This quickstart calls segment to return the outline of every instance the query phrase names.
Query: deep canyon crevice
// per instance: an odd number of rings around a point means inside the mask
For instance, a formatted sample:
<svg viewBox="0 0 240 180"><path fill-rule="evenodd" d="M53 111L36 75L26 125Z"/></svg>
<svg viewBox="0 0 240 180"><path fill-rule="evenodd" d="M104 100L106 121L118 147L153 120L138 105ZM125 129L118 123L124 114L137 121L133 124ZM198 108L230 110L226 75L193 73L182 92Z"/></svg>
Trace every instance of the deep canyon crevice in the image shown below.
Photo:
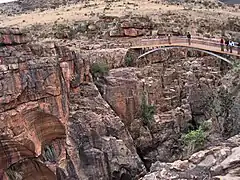
<svg viewBox="0 0 240 180"><path fill-rule="evenodd" d="M116 61L112 62L113 57L105 54L105 63L111 67L107 74L94 81L93 74L91 74L91 65L97 62L99 57L92 55L90 59L88 52L84 54L53 43L37 44L30 44L20 38L23 34L7 28L4 37L10 40L0 48L1 60L0 71L2 90L0 99L1 105L0 123L1 133L5 136L1 140L7 148L3 149L1 159L1 166L0 176L5 180L10 173L13 177L21 176L30 179L35 171L30 171L36 164L49 178L68 179L100 179L104 180L135 179L145 178L147 171L153 172L154 167L158 166L165 168L188 157L181 141L181 135L189 130L198 128L202 122L210 121L212 129L207 147L217 140L220 144L224 139L239 133L239 95L238 91L239 83L236 69L224 73L221 61L215 57L207 56L194 50L187 50L183 48L169 49L156 52L134 63L135 67L123 67L127 49L113 55ZM155 105L156 109L154 120L146 127L141 118L142 94L146 95L147 103ZM225 158L231 153L236 154L239 150L226 147ZM214 170L217 175L224 175L230 167L226 167L224 172ZM212 149L207 154L216 153ZM38 178L44 175L38 172ZM180 176L185 176L186 174L180 172ZM24 94L27 89L30 94ZM221 151L219 147L216 152ZM193 171L199 172L197 168ZM160 164L164 162L170 164Z"/></svg>

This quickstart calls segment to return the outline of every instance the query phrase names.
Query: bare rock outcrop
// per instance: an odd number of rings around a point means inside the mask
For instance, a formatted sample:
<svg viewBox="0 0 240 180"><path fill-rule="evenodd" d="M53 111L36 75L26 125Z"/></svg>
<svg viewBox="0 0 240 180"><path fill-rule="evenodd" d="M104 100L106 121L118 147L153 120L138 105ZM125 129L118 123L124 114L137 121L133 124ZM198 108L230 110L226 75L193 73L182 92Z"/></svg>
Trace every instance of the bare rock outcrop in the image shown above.
<svg viewBox="0 0 240 180"><path fill-rule="evenodd" d="M178 49L164 50L151 54L147 57L135 62L139 67L124 68L112 69L107 76L99 79L96 83L103 97L110 105L117 114L121 117L128 128L132 136L138 152L144 161L146 166L149 167L151 163L157 160L167 162L175 160L179 158L184 154L180 139L182 133L187 132L189 128L195 128L203 122L211 118L214 98L216 95L216 89L221 80L222 74L225 74L221 70L221 62L217 59L213 57L201 56L201 53L190 51L186 53L185 49L180 48ZM141 113L142 96L146 96L149 104L153 104L156 108L156 113L152 122L147 127L142 120ZM185 53L191 56L200 56L197 58L185 57Z"/></svg>
<svg viewBox="0 0 240 180"><path fill-rule="evenodd" d="M32 179L34 175L40 178L56 179L56 170L66 158L65 149L65 142L66 134L65 125L68 119L69 110L68 109L68 97L67 93L70 89L71 69L69 65L73 63L77 58L74 53L66 48L57 46L53 44L44 45L28 43L29 39L21 32L17 29L6 29L0 29L1 36L0 41L0 86L1 90L0 97L0 129L1 135L0 142L6 146L1 146L1 163L4 167L1 166L0 176L6 179L6 175L11 176L13 178ZM36 172L39 170L33 170L35 166L39 166L41 172Z"/></svg>
<svg viewBox="0 0 240 180"><path fill-rule="evenodd" d="M85 59L78 54L65 47L57 45L53 43L35 44L30 43L25 39L25 35L17 29L1 29L0 64L0 130L1 134L0 141L1 145L0 150L0 178L7 179L11 176L14 179L28 179L39 178L51 180L54 179L62 180L71 179L133 179L143 175L147 172L146 171L143 163L139 157L133 143L131 136L119 117L114 113L106 102L101 97L98 91L92 82L92 78L90 74L90 63L89 59Z"/></svg>
<svg viewBox="0 0 240 180"><path fill-rule="evenodd" d="M141 180L152 180L183 179L212 179L219 180L217 179L232 180L236 180L240 178L239 173L239 142L239 135L236 135L225 142L218 146L210 147L207 149L193 154L189 159L183 160L178 160L172 163L166 163L158 162L154 163L151 167L150 173L144 176Z"/></svg>
<svg viewBox="0 0 240 180"><path fill-rule="evenodd" d="M95 180L103 179L101 180L113 179L117 180L122 179L122 180L135 179L145 173L145 168L135 149L133 141L128 131L125 127L120 118L114 113L110 107L101 96L94 84L90 83L91 84L80 85L80 92L70 94L70 118L68 122L68 134L67 143L68 147L67 150L77 175L81 179L91 179Z"/></svg>
<svg viewBox="0 0 240 180"><path fill-rule="evenodd" d="M222 84L220 88L218 90L218 97L214 102L214 110L216 113L216 118L219 124L219 131L226 137L230 137L234 135L239 133L240 121L239 117L240 97L239 90L240 86L239 81L239 69L237 66L232 72L227 74L222 80Z"/></svg>

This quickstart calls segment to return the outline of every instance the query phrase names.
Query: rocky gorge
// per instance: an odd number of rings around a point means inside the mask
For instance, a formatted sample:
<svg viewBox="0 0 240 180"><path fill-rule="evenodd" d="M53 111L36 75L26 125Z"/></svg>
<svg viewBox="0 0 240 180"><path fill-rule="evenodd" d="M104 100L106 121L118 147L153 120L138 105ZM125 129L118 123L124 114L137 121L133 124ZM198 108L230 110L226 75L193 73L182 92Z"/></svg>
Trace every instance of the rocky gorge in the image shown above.
<svg viewBox="0 0 240 180"><path fill-rule="evenodd" d="M192 171L201 174L202 168L210 168L214 169L213 173L205 173L205 176L223 176L228 172L237 171L237 160L237 156L238 138L231 144L224 141L224 139L239 133L238 107L239 109L238 72L227 71L232 67L215 58L190 50L180 48L173 50L162 50L150 55L139 61L135 61L133 67L126 67L126 60L132 53L126 50L124 54L115 56L115 64L109 59L114 57L101 55L92 59L88 58L86 52L79 53L53 43L37 44L31 43L29 38L17 29L1 29L1 93L1 176L4 180L8 177L15 179L32 179L35 172L38 178L57 179L130 179L147 179L155 177L168 179L184 177ZM210 125L204 146L210 148L189 157L189 153L181 138L184 133L198 128L202 123L207 121ZM155 111L154 119L150 121L143 121L141 113L144 96L146 103L154 105ZM97 63L105 63L111 68L109 72L99 75L90 68ZM211 158L217 158L212 164L208 164ZM33 170L36 164L41 171ZM143 177L149 170L153 173ZM233 159L233 163L226 160ZM223 153L219 158L218 153ZM196 175L198 179L203 177ZM211 148L216 140L215 146ZM104 56L105 61L101 61ZM225 143L220 146L221 142Z"/></svg>
<svg viewBox="0 0 240 180"><path fill-rule="evenodd" d="M220 55L222 59L199 49L190 48L186 46L167 48L161 47L156 51L144 46L143 39L163 38L168 31L175 36L184 36L188 28L195 36L218 37L224 32L226 36L230 35L237 40L239 28L239 19L235 16L220 20L193 18L190 11L183 15L170 10L159 16L160 22L146 16L99 16L98 20L92 20L57 22L53 24L41 24L20 28L10 26L0 28L0 180L143 180L198 179L196 180L213 179L236 180L240 178L239 134L240 130L240 104L239 57L233 54ZM43 2L21 1L19 5L30 8L22 10L30 14L33 9L40 8L43 12L47 9L57 9L61 6L70 8L72 3L78 8L78 1L50 1L43 6ZM111 10L114 3L105 2ZM91 1L84 5L91 7ZM222 29L217 28L223 24ZM150 2L156 4L160 2Z"/></svg>

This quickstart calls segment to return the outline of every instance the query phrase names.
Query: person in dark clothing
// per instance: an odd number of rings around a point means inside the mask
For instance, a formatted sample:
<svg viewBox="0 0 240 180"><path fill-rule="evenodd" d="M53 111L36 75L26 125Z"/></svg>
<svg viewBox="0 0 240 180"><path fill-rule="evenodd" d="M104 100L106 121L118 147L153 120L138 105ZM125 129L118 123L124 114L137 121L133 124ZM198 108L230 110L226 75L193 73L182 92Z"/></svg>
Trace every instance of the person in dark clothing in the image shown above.
<svg viewBox="0 0 240 180"><path fill-rule="evenodd" d="M229 41L229 45L230 53L234 52L233 51L234 45L234 42L231 40Z"/></svg>
<svg viewBox="0 0 240 180"><path fill-rule="evenodd" d="M191 45L191 35L188 31L187 36L188 44Z"/></svg>
<svg viewBox="0 0 240 180"><path fill-rule="evenodd" d="M167 35L168 39L168 43L171 44L171 34L170 33Z"/></svg>
<svg viewBox="0 0 240 180"><path fill-rule="evenodd" d="M225 40L226 50L229 51L229 40L227 39Z"/></svg>
<svg viewBox="0 0 240 180"><path fill-rule="evenodd" d="M240 39L237 45L237 50L239 55L240 55Z"/></svg>
<svg viewBox="0 0 240 180"><path fill-rule="evenodd" d="M220 41L221 51L224 51L224 41L222 37Z"/></svg>

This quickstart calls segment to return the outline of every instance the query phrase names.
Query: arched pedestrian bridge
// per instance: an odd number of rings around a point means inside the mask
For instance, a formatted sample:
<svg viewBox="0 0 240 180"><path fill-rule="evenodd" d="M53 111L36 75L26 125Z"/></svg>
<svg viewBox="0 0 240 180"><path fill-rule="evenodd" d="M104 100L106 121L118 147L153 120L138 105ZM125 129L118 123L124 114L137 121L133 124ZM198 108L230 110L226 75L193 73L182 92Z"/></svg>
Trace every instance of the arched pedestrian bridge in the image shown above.
<svg viewBox="0 0 240 180"><path fill-rule="evenodd" d="M212 39L195 37L191 39L191 44L189 45L187 41L187 38L183 37L171 37L171 38L170 44L167 38L153 39L143 39L135 42L131 45L130 50L141 50L137 59L140 59L154 52L158 51L162 49L175 48L185 48L194 50L214 56L232 65L235 62L231 59L240 59L240 55L238 52L238 47L233 47L233 50L231 54L229 51L226 51L226 47L224 45L224 51L221 51L221 45L217 39Z"/></svg>

